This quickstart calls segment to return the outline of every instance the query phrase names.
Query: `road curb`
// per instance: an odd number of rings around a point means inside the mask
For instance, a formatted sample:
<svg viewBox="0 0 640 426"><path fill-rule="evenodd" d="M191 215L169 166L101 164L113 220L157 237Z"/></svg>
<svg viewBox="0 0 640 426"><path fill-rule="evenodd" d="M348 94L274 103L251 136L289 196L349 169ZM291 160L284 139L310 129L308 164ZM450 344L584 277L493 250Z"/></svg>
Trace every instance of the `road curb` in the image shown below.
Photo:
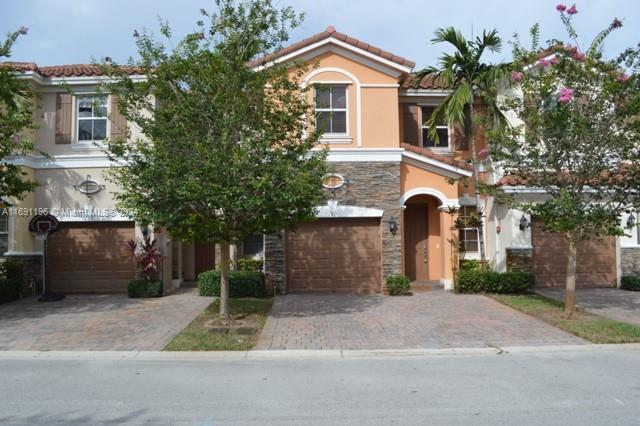
<svg viewBox="0 0 640 426"><path fill-rule="evenodd" d="M172 360L219 360L298 359L341 359L374 358L452 356L478 356L541 353L539 354L556 353L606 351L614 350L619 351L640 351L640 343L631 344L599 344L548 346L496 347L465 348L423 349L340 350L278 350L187 352L151 351L0 351L0 360L9 359L107 360L155 360L159 361Z"/></svg>

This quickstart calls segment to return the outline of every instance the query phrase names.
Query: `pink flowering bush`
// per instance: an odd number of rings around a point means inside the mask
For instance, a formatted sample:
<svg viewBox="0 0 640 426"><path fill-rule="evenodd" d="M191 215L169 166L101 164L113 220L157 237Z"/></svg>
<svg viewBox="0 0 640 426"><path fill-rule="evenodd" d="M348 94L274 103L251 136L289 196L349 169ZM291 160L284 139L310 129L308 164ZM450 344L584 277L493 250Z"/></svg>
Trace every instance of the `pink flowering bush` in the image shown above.
<svg viewBox="0 0 640 426"><path fill-rule="evenodd" d="M565 87L560 90L558 98L558 102L565 104L570 102L573 100L573 96L574 90L570 88Z"/></svg>
<svg viewBox="0 0 640 426"><path fill-rule="evenodd" d="M521 90L509 92L501 107L517 118L512 125L489 124L488 137L492 160L500 162L506 174L527 186L543 190L547 197L534 203L506 196L497 185L487 190L500 195L506 204L539 218L547 230L562 235L567 248L567 271L575 271L576 262L575 247L582 239L622 235L627 231L620 220L625 211L640 205L640 118L640 47L629 48L613 60L604 59L602 46L609 34L622 26L621 20L615 19L588 44L580 43L571 21L578 11L574 4L570 9L558 4L557 9L568 33L570 43L552 39L546 46L539 45L539 28L532 28L532 47L524 47L517 38L514 44L514 73L524 73L520 79L510 78ZM575 272L566 275L566 309L571 313L575 307ZM578 50L577 45L589 46L584 51Z"/></svg>

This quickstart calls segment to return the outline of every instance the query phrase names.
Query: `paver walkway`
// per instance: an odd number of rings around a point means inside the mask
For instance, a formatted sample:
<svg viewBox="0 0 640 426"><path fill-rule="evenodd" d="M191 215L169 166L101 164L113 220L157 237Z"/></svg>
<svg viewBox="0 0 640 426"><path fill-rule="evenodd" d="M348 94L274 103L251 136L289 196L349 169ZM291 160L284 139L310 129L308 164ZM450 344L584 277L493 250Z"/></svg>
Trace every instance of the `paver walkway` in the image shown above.
<svg viewBox="0 0 640 426"><path fill-rule="evenodd" d="M577 306L595 314L612 319L629 323L640 325L640 292L635 292L613 288L598 288L594 289L576 289ZM548 297L561 301L563 301L564 295L563 289L536 288L536 292Z"/></svg>
<svg viewBox="0 0 640 426"><path fill-rule="evenodd" d="M185 327L212 302L212 298L197 296L197 289L182 289L171 295L159 298L141 299L131 299L124 295L70 295L61 302L39 303L33 298L0 305L0 350L162 350L171 339Z"/></svg>
<svg viewBox="0 0 640 426"><path fill-rule="evenodd" d="M514 310L484 296L478 295L459 295L437 290L403 297L344 295L296 294L277 297L255 349L411 349L430 348L555 345L584 344L585 341L527 315Z"/></svg>

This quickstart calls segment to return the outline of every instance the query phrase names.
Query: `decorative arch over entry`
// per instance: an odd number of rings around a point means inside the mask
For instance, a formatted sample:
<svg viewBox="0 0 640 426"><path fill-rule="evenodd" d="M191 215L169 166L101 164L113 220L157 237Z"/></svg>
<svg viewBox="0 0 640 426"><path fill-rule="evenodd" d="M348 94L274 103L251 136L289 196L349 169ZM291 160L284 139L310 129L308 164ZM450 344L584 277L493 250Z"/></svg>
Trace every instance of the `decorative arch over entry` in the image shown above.
<svg viewBox="0 0 640 426"><path fill-rule="evenodd" d="M420 188L415 188L408 191L403 194L400 201L401 206L404 206L407 201L412 197L419 195L429 195L434 197L438 199L441 204L439 208L448 208L452 207L459 208L459 200L456 198L448 198L440 191L436 189L427 187L418 187Z"/></svg>

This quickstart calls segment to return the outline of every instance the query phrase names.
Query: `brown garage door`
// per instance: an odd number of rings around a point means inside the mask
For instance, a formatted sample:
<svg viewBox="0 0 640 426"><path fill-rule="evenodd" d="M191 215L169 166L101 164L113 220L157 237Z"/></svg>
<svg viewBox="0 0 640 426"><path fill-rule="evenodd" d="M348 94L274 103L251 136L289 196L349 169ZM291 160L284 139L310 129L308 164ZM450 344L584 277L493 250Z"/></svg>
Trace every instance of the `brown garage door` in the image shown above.
<svg viewBox="0 0 640 426"><path fill-rule="evenodd" d="M62 223L58 231L52 234L48 240L48 255L47 259L48 279L48 284L52 290L65 293L124 293L127 289L127 283L135 276L135 267L127 248L126 242L134 238L134 226L132 222L97 223Z"/></svg>
<svg viewBox="0 0 640 426"><path fill-rule="evenodd" d="M288 291L293 292L332 292L369 293L381 291L381 250L380 223L379 219L319 219L319 220L301 225L295 233L290 232L287 236L287 273Z"/></svg>
<svg viewBox="0 0 640 426"><path fill-rule="evenodd" d="M616 246L614 237L608 237L600 240L596 239L579 242L577 248L576 288L600 287L615 287L617 282ZM536 285L544 287L564 288L566 277L566 243L561 235L553 233L545 232L541 222L534 219L532 229L533 263L533 269L536 276Z"/></svg>

